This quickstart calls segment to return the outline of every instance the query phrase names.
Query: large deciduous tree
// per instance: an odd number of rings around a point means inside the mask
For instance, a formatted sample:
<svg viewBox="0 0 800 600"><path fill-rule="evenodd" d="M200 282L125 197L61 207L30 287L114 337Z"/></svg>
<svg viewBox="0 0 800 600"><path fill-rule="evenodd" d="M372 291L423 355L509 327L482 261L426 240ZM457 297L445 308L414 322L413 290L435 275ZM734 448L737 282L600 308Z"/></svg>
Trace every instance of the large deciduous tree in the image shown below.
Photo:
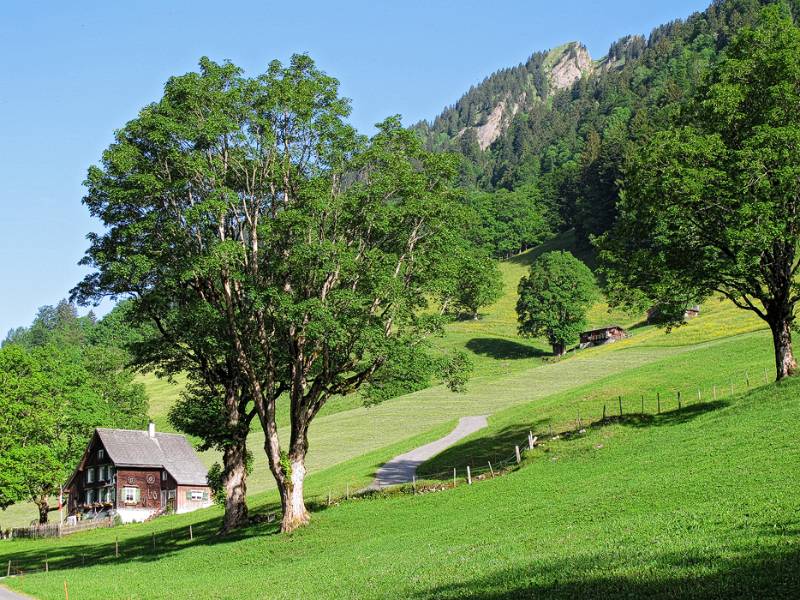
<svg viewBox="0 0 800 600"><path fill-rule="evenodd" d="M597 297L597 290L594 276L587 266L568 252L557 251L546 253L537 258L531 266L528 276L521 280L518 288L519 296L516 308L518 317L520 334L526 337L546 337L556 356L564 355L568 346L578 341L579 335L586 325L586 313Z"/></svg>
<svg viewBox="0 0 800 600"><path fill-rule="evenodd" d="M428 298L435 296L452 233L459 230L459 213L448 188L456 167L454 157L426 152L415 134L402 128L397 117L382 122L372 140L363 139L346 122L350 103L338 95L338 82L317 69L309 57L297 54L287 67L273 61L264 75L247 79L237 67L202 59L199 72L170 79L161 100L149 106L117 133L115 143L104 153L101 165L90 169L85 204L106 226L106 232L93 236L84 262L96 270L75 289L75 295L87 302L107 295L131 297L134 312L155 322L160 334L139 349L142 362L170 372L188 370L202 391L185 397L189 421L216 414L203 438L212 445L230 445L233 433L244 436L252 418L264 429L264 451L281 495L283 531L291 531L309 520L303 498L309 426L331 395L385 389L393 374L415 369L425 338L441 329L442 318L424 309ZM291 425L279 436L275 413L279 402L287 402ZM455 385L461 383L462 370L452 366L445 370ZM239 452L243 476L246 452L242 442Z"/></svg>
<svg viewBox="0 0 800 600"><path fill-rule="evenodd" d="M792 351L791 331L800 290L796 283L800 259L797 252L800 226L800 31L782 4L764 8L758 26L737 33L720 62L713 68L707 81L673 127L655 134L633 153L624 178L618 225L599 242L608 286L622 305L630 299L645 299L660 306L672 307L673 322L681 321L686 304L718 292L763 319L772 330L777 380L793 374L798 367Z"/></svg>

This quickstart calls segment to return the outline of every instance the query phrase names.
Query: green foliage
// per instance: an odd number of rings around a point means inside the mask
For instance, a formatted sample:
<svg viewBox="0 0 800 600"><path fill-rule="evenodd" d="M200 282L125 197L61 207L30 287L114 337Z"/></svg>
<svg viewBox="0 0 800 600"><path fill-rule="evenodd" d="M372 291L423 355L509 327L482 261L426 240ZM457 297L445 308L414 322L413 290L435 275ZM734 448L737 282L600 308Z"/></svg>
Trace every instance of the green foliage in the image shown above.
<svg viewBox="0 0 800 600"><path fill-rule="evenodd" d="M553 347L554 354L561 355L566 351L566 347L576 342L587 321L587 311L597 298L597 290L594 276L587 266L568 252L551 252L541 256L531 265L529 275L520 281L517 308L520 335L531 337L545 336Z"/></svg>
<svg viewBox="0 0 800 600"><path fill-rule="evenodd" d="M63 344L64 337L55 336L58 340L28 349L19 343L6 344L0 351L0 469L0 503L5 507L15 502L31 501L41 505L45 519L49 496L56 494L76 466L95 427L142 427L146 422L147 403L142 386L132 382L132 374L120 369L121 362L111 349Z"/></svg>
<svg viewBox="0 0 800 600"><path fill-rule="evenodd" d="M618 226L601 241L609 289L617 302L626 302L625 288L632 288L651 301L670 308L674 323L683 318L681 308L714 292L722 293L742 308L752 311L769 323L775 336L777 376L781 378L795 369L789 332L800 291L795 279L800 265L796 247L800 228L798 197L800 162L800 128L800 31L785 9L778 5L763 9L757 28L743 28L731 41L721 61L714 67L708 81L670 127L656 132L632 152L625 179Z"/></svg>
<svg viewBox="0 0 800 600"><path fill-rule="evenodd" d="M295 55L286 67L275 60L263 75L248 79L237 66L202 59L199 72L170 79L163 97L116 133L116 141L104 154L101 166L90 168L85 202L108 229L92 237L84 263L96 270L75 289L75 296L87 302L109 294L129 296L135 317L154 320L158 334L135 346L137 362L164 374L188 373L187 396L172 410L172 423L203 438L204 447L224 447L234 437L243 443L255 415L269 439L265 447L278 484L286 490L286 471L278 468L280 451L287 450L292 462L304 460L310 423L331 396L352 394L377 377L383 394L424 383L431 372L423 355L425 340L441 328L429 317L428 303L459 275L449 268L474 269L470 257L481 256L464 238L465 211L454 198L451 182L455 174L456 158L426 151L418 137L401 126L398 116L384 120L371 140L358 135L348 123L349 101L338 94L338 82L318 69L309 56ZM476 309L497 294L491 279L497 271L485 271L457 301ZM292 433L282 447L275 426L278 400L288 402ZM449 261L452 252L463 251L464 260Z"/></svg>
<svg viewBox="0 0 800 600"><path fill-rule="evenodd" d="M479 220L470 235L474 236L476 242L490 251L493 256L507 258L540 244L553 233L557 225L556 219L551 209L542 199L540 190L535 185L527 185L513 192L501 189L493 193L473 192L467 194L465 201L478 215Z"/></svg>

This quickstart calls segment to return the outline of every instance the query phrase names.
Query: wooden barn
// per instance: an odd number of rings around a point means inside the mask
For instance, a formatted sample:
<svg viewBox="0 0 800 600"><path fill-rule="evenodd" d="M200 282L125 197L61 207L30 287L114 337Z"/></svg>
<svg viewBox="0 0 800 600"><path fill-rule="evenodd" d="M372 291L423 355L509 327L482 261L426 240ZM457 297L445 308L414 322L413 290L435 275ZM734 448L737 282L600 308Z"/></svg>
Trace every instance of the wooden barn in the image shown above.
<svg viewBox="0 0 800 600"><path fill-rule="evenodd" d="M597 346L615 342L627 338L629 335L622 327L615 325L603 328L584 332L580 334L580 349Z"/></svg>
<svg viewBox="0 0 800 600"><path fill-rule="evenodd" d="M147 431L97 428L79 464L64 488L68 495L68 514L73 517L95 516L100 513L118 515L123 522L141 521L164 512L184 513L211 505L211 492L207 480L207 471L189 442L182 434L156 433L154 424L150 423Z"/></svg>

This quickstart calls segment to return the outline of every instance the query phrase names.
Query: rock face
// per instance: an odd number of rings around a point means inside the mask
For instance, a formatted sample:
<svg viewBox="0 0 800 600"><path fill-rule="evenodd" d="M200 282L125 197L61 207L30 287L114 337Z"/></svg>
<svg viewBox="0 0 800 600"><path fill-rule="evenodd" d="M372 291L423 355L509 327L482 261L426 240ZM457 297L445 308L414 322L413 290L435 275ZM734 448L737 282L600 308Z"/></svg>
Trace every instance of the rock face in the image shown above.
<svg viewBox="0 0 800 600"><path fill-rule="evenodd" d="M486 150L499 137L510 121L519 109L519 103L515 103L508 109L508 100L504 100L496 105L484 124L476 128L478 144L481 150Z"/></svg>
<svg viewBox="0 0 800 600"><path fill-rule="evenodd" d="M571 87L575 82L581 78L583 74L591 70L593 66L593 62L589 53L584 45L576 43L570 43L550 71L549 76L551 87L555 90L561 90Z"/></svg>
<svg viewBox="0 0 800 600"><path fill-rule="evenodd" d="M485 151L500 138L509 127L517 114L526 113L553 94L570 87L584 75L602 67L600 63L594 64L584 44L571 42L548 51L535 53L526 62L510 68L497 71L469 91L454 105L448 108L431 123L425 122L416 126L435 148L446 149L446 142L439 148L442 139L456 140L467 134L474 134L480 151Z"/></svg>

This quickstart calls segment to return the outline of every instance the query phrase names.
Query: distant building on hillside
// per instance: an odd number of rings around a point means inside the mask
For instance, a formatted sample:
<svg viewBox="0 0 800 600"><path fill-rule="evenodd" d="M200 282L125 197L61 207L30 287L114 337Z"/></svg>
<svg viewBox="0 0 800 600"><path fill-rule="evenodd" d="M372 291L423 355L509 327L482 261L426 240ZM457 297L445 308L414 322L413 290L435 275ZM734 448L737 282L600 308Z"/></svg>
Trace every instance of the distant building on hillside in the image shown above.
<svg viewBox="0 0 800 600"><path fill-rule="evenodd" d="M629 337L629 335L622 327L615 325L603 328L584 332L580 334L580 348L584 349L589 347L602 345L615 342Z"/></svg>
<svg viewBox="0 0 800 600"><path fill-rule="evenodd" d="M695 318L699 316L702 308L697 304L686 309L684 313L684 320L687 321ZM657 305L647 311L647 320L648 324L658 323L661 314Z"/></svg>
<svg viewBox="0 0 800 600"><path fill-rule="evenodd" d="M97 428L77 468L65 485L65 491L69 495L67 506L69 516L119 515L123 522L143 521L150 517L170 510L181 514L211 505L211 492L207 480L207 471L192 447L183 435L167 433L156 433L154 424L150 423L147 431Z"/></svg>

